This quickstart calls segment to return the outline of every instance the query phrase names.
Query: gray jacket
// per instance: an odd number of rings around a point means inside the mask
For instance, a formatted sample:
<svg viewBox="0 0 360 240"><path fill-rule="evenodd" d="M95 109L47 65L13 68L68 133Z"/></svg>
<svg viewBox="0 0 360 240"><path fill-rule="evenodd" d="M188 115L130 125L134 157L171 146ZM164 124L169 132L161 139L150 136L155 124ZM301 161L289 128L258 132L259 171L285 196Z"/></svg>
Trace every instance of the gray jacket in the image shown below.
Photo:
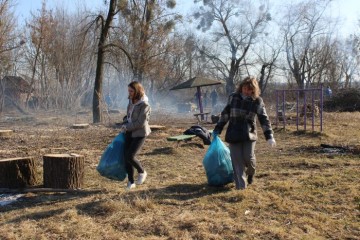
<svg viewBox="0 0 360 240"><path fill-rule="evenodd" d="M149 121L151 110L151 108L148 102L141 102L140 104L134 105L134 108L131 115L131 122L126 121L125 125L126 127L126 131L132 133L131 136L134 137L144 137L148 136L151 132L149 125Z"/></svg>

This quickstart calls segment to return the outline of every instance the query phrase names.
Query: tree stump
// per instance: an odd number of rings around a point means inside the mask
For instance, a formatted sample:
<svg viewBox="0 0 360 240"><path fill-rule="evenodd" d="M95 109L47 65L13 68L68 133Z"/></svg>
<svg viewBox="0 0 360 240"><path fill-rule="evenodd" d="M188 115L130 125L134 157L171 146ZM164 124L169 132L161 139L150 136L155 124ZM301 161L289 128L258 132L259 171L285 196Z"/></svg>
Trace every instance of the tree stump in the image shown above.
<svg viewBox="0 0 360 240"><path fill-rule="evenodd" d="M13 130L0 130L0 138L5 138L9 137L13 135Z"/></svg>
<svg viewBox="0 0 360 240"><path fill-rule="evenodd" d="M0 160L0 188L22 188L36 185L36 179L35 162L32 157L26 157L24 158L12 158L4 159Z"/></svg>
<svg viewBox="0 0 360 240"><path fill-rule="evenodd" d="M149 125L150 129L153 131L162 130L166 129L166 127L161 125Z"/></svg>
<svg viewBox="0 0 360 240"><path fill-rule="evenodd" d="M72 127L74 129L85 129L89 127L89 124L85 123L87 124L73 124Z"/></svg>
<svg viewBox="0 0 360 240"><path fill-rule="evenodd" d="M43 173L44 187L49 188L77 189L82 187L84 176L84 164L85 166L84 156L79 155L75 154L49 154L43 156Z"/></svg>

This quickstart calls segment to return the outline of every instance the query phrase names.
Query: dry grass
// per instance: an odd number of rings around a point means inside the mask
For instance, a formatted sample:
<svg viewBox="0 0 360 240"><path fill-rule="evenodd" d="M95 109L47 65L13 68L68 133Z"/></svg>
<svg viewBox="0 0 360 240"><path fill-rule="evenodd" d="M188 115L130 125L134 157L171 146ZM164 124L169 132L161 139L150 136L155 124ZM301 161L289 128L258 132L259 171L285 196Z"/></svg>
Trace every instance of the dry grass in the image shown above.
<svg viewBox="0 0 360 240"><path fill-rule="evenodd" d="M167 136L176 135L193 125L195 118L187 114L177 118L170 114L153 113L152 124L166 125L168 129L151 133L139 157L149 173L147 183L129 192L124 191L126 183L109 180L100 176L95 169L103 150L117 133L117 129L110 126L94 125L87 129L77 130L69 128L73 123L89 122L92 117L88 115L63 117L58 115L46 118L38 117L30 121L9 121L4 118L0 119L0 129L13 129L17 132L13 138L0 140L0 158L34 155L38 160L39 185L42 181L41 176L42 155L49 153L76 153L86 155L86 174L84 186L89 192L75 193L29 193L15 203L0 207L0 239L263 239L359 239L360 233L359 161L360 135L358 124L360 120L360 112L324 114L324 133L277 129L275 134L278 148L269 150L262 135L257 143L257 173L254 183L244 191L235 190L233 184L218 188L208 186L202 163L202 159L208 147L202 145L202 141L198 138L178 146L174 143L165 141ZM353 150L341 153L329 153L321 151L320 143L342 146ZM110 122L122 118L114 115ZM211 130L214 125L204 125ZM90 192L98 189L102 192Z"/></svg>

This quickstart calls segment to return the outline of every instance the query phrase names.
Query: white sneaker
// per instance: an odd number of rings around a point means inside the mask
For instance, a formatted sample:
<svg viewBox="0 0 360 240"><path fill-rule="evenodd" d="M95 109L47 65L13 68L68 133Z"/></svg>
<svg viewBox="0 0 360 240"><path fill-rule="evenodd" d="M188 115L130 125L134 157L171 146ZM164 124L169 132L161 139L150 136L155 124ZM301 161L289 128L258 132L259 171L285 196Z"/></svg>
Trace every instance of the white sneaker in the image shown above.
<svg viewBox="0 0 360 240"><path fill-rule="evenodd" d="M134 183L128 182L127 185L126 190L130 190L136 188L136 184Z"/></svg>
<svg viewBox="0 0 360 240"><path fill-rule="evenodd" d="M145 170L144 172L139 174L136 184L140 185L144 183L146 179L147 175L147 173Z"/></svg>

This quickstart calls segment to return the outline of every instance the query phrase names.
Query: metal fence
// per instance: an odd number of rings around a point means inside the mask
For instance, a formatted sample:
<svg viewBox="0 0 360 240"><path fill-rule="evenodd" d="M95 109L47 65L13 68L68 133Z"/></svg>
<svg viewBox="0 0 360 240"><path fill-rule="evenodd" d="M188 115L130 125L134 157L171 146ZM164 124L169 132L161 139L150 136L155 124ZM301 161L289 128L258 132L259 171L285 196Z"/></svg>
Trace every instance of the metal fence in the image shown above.
<svg viewBox="0 0 360 240"><path fill-rule="evenodd" d="M306 89L298 89L280 90L276 90L276 127L279 127L281 121L285 130L287 124L289 125L293 120L291 114L293 112L296 110L295 121L297 130L299 130L299 125L303 125L303 129L307 131L307 118L311 118L312 131L315 131L315 122L319 120L320 133L323 129L323 103L324 97L322 84L320 88ZM299 123L303 119L303 124ZM318 117L318 120L315 119Z"/></svg>

